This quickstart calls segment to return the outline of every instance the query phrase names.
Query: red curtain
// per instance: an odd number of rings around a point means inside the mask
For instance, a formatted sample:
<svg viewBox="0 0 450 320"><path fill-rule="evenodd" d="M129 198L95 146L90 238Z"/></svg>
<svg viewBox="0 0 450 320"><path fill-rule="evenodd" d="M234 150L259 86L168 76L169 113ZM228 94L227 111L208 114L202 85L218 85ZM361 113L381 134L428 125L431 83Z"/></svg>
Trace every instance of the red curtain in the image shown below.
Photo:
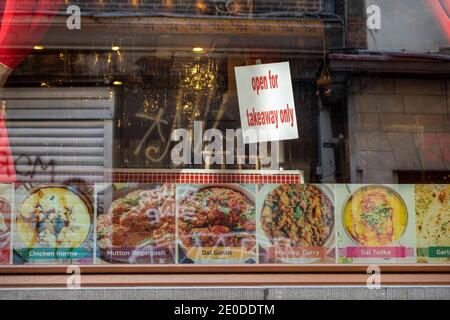
<svg viewBox="0 0 450 320"><path fill-rule="evenodd" d="M51 24L53 17L61 4L61 0L2 0L1 8L3 11L0 34L0 63L12 69L19 65L42 38Z"/></svg>
<svg viewBox="0 0 450 320"><path fill-rule="evenodd" d="M450 0L426 0L426 4L430 7L434 14L436 19L450 44Z"/></svg>
<svg viewBox="0 0 450 320"><path fill-rule="evenodd" d="M0 17L1 21L0 36L0 64L7 68L12 69L16 68L26 57L41 40L49 27L61 3L61 0L0 0ZM0 112L0 183L8 183L16 181L16 174L6 126L3 112Z"/></svg>
<svg viewBox="0 0 450 320"><path fill-rule="evenodd" d="M0 112L0 183L11 183L16 182L16 174L11 150L7 131L5 123L4 116L3 112Z"/></svg>

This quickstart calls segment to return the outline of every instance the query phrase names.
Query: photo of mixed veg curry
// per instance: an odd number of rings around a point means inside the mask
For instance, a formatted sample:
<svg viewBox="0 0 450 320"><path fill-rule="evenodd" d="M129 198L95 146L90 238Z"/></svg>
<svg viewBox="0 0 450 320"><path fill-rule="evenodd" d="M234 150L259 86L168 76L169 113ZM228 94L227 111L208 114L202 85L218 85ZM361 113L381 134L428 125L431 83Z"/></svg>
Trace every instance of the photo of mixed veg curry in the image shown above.
<svg viewBox="0 0 450 320"><path fill-rule="evenodd" d="M331 199L326 195L315 185L303 185L299 184L293 185L285 184L277 187L266 196L261 213L261 225L264 232L269 241L275 246L292 247L319 247L323 246L333 233L334 223L334 208Z"/></svg>

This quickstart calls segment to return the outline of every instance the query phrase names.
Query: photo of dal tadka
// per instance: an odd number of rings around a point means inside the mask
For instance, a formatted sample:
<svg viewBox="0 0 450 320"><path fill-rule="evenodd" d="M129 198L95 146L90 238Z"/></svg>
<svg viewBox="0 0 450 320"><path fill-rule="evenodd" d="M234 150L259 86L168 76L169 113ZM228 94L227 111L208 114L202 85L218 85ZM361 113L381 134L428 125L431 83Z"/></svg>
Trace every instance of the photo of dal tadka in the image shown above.
<svg viewBox="0 0 450 320"><path fill-rule="evenodd" d="M162 247L169 246L174 243L175 237L175 189L173 184L165 184L151 189L145 190L140 189L131 192L113 202L108 212L98 216L97 224L98 246L103 249L114 248L138 248L147 246L158 247Z"/></svg>
<svg viewBox="0 0 450 320"><path fill-rule="evenodd" d="M286 184L278 187L269 193L265 200L261 215L261 222L262 228L268 238L274 246L295 247L320 247L324 245L332 233L334 222L334 208L331 201L320 189L313 185L290 185Z"/></svg>
<svg viewBox="0 0 450 320"><path fill-rule="evenodd" d="M245 247L251 250L255 245L255 208L253 203L243 194L239 191L224 187L208 187L189 194L181 201L179 208L179 236L182 242L185 247L212 247L216 246L225 247Z"/></svg>
<svg viewBox="0 0 450 320"><path fill-rule="evenodd" d="M370 246L381 246L388 245L397 240L403 235L406 229L407 221L407 209L399 194L392 189L385 186L378 186L374 185L363 187L354 192L345 204L343 214L343 221L345 229L350 237L356 242L361 245Z"/></svg>

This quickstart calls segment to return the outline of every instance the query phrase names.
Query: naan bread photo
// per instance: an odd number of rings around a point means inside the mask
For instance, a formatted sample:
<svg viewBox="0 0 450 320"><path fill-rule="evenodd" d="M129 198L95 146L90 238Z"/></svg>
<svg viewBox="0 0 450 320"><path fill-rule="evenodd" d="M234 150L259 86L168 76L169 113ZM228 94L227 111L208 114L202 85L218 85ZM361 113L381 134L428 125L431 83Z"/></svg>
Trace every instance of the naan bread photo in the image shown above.
<svg viewBox="0 0 450 320"><path fill-rule="evenodd" d="M450 185L416 185L415 189L416 211L416 220L417 248L421 250L433 247L450 247ZM418 262L450 262L450 257L435 258L426 256L426 257L419 255Z"/></svg>

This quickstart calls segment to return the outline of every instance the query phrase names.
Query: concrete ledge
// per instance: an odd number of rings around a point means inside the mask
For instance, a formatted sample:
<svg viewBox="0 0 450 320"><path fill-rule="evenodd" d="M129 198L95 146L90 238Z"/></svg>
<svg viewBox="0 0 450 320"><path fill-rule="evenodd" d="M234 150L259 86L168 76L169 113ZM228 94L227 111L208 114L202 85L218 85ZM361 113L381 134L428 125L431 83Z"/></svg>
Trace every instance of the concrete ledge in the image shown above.
<svg viewBox="0 0 450 320"><path fill-rule="evenodd" d="M450 300L450 286L443 287L384 287L378 290L370 290L365 287L272 287L250 288L113 288L91 289L18 289L0 290L0 300L55 300L59 299L70 300L89 300L93 299L112 300L124 299L153 300L259 300L339 300L347 299L356 300L406 300Z"/></svg>

